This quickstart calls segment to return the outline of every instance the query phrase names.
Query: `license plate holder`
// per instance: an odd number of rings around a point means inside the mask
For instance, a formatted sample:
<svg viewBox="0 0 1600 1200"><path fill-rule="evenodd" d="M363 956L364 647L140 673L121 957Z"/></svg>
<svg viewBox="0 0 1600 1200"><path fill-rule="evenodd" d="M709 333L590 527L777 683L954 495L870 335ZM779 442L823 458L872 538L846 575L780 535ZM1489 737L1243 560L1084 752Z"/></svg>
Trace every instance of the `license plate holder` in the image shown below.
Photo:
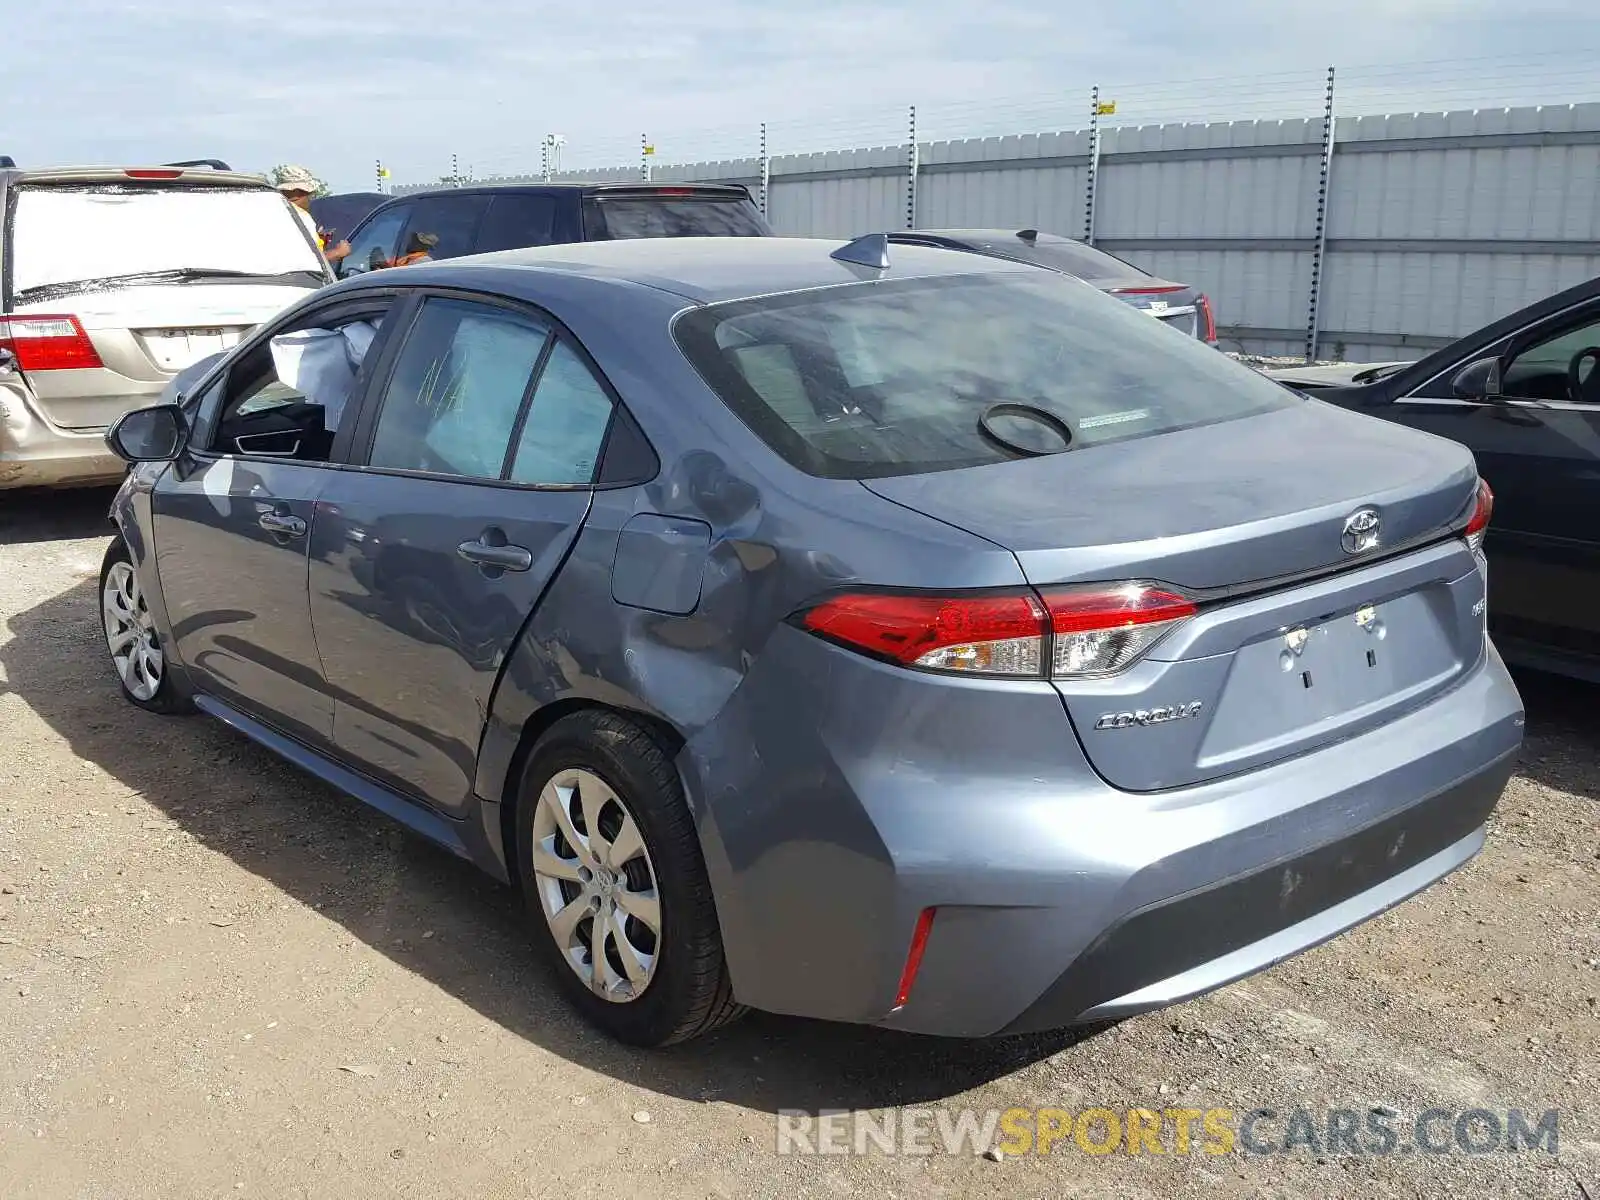
<svg viewBox="0 0 1600 1200"><path fill-rule="evenodd" d="M138 337L151 360L161 369L174 372L182 370L205 357L231 348L239 340L239 331L229 327L170 327L138 331Z"/></svg>

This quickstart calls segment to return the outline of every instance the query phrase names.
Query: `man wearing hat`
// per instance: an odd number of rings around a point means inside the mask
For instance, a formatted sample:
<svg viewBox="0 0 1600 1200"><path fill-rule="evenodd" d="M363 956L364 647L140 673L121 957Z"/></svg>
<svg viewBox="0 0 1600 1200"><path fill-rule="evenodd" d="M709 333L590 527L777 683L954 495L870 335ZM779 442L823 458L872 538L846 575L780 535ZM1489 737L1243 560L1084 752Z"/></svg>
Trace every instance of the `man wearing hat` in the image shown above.
<svg viewBox="0 0 1600 1200"><path fill-rule="evenodd" d="M318 227L310 211L310 201L320 188L320 182L304 166L287 166L280 171L277 187L294 207L329 263L338 262L350 253L349 243L342 239L335 245L330 247L327 243L327 232Z"/></svg>
<svg viewBox="0 0 1600 1200"><path fill-rule="evenodd" d="M407 266L432 261L432 251L437 245L439 240L438 235L430 232L416 232L408 240L405 252L387 264L391 267Z"/></svg>

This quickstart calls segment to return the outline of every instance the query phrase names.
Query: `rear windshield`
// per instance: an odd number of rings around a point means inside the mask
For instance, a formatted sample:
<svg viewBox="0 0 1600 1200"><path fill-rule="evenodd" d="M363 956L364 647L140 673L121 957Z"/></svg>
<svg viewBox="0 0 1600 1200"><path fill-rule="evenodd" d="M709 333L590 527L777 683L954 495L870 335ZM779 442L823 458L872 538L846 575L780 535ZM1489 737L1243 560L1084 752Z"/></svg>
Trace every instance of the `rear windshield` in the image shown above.
<svg viewBox="0 0 1600 1200"><path fill-rule="evenodd" d="M265 189L99 185L93 186L23 186L19 188L8 234L12 297L17 301L70 290L71 286L122 282L146 274L186 270L266 277L311 272L295 282L317 283L323 278L322 260L306 234L302 221L279 193Z"/></svg>
<svg viewBox="0 0 1600 1200"><path fill-rule="evenodd" d="M735 236L770 236L771 232L755 205L746 197L714 196L665 196L591 197L584 203L587 240L617 240L668 237Z"/></svg>
<svg viewBox="0 0 1600 1200"><path fill-rule="evenodd" d="M782 457L813 476L860 479L969 467L1062 449L1063 428L1071 451L1248 416L1301 403L1292 393L1223 354L1076 280L1052 273L1020 271L891 283L861 283L702 307L681 315L673 327L680 348L721 398ZM1028 407L1026 414L992 410L999 402Z"/></svg>
<svg viewBox="0 0 1600 1200"><path fill-rule="evenodd" d="M1093 280L1135 278L1151 278L1148 273L1116 257L1088 245L1063 239L1059 241L1038 241L1031 245L1019 239L996 246L995 249L1010 256L1065 272L1082 279Z"/></svg>

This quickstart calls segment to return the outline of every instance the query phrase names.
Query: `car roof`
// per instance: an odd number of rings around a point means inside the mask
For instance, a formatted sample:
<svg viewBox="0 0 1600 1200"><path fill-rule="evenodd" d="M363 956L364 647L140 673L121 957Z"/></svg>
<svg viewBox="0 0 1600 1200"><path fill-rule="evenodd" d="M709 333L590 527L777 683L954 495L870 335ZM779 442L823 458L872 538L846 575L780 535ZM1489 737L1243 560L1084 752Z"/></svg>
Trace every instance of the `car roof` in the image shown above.
<svg viewBox="0 0 1600 1200"><path fill-rule="evenodd" d="M404 268L408 280L435 285L464 282L493 286L509 294L532 300L549 275L577 276L618 285L643 285L702 304L865 281L1008 274L1034 275L1038 268L1008 260L931 247L899 245L890 248L890 267L881 270L840 261L831 256L845 244L842 240L771 237L697 237L582 242L469 256ZM382 272L355 278L390 283Z"/></svg>
<svg viewBox="0 0 1600 1200"><path fill-rule="evenodd" d="M486 182L459 186L446 185L409 192L388 198L391 202L426 197L465 195L557 192L598 193L608 192L659 193L690 192L716 193L746 197L750 194L742 185L711 182L663 182L635 180L625 181L549 181Z"/></svg>

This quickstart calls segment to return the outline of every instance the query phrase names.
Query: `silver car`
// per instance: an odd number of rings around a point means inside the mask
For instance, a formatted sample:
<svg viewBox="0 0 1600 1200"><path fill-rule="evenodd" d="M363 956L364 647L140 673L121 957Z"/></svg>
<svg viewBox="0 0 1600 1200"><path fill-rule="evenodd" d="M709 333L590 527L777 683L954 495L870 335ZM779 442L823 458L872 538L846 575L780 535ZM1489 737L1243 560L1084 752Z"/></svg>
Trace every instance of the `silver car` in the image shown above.
<svg viewBox="0 0 1600 1200"><path fill-rule="evenodd" d="M187 386L181 403L130 413L107 437L135 466L119 494L99 591L107 660L129 701L154 713L199 709L522 891L532 941L581 1012L621 1040L657 1046L708 1031L749 1007L956 1037L1022 1032L1154 1009L1270 966L1396 904L1475 855L1522 740L1522 704L1484 629L1486 492L1463 446L1302 398L1073 277L983 255L888 243L881 235L854 244L760 237L596 242L457 259L347 279L275 319Z"/></svg>
<svg viewBox="0 0 1600 1200"><path fill-rule="evenodd" d="M0 209L5 215L0 254L0 488L89 485L117 480L126 468L104 445L103 431L124 413L156 399L178 372L209 355L232 347L252 328L331 278L317 247L286 200L260 177L205 167L170 166L145 168L0 169Z"/></svg>

